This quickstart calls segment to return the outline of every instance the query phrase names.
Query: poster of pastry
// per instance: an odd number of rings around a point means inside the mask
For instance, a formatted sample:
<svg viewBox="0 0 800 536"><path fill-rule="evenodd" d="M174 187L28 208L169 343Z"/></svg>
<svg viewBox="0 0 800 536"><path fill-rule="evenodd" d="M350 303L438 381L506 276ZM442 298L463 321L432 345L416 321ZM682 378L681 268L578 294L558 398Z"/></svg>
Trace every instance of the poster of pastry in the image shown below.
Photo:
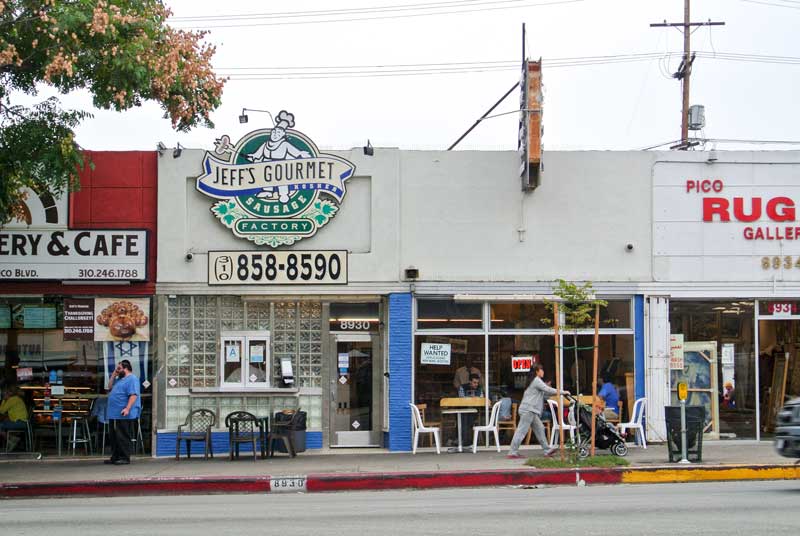
<svg viewBox="0 0 800 536"><path fill-rule="evenodd" d="M95 316L94 341L150 341L150 298L95 298Z"/></svg>

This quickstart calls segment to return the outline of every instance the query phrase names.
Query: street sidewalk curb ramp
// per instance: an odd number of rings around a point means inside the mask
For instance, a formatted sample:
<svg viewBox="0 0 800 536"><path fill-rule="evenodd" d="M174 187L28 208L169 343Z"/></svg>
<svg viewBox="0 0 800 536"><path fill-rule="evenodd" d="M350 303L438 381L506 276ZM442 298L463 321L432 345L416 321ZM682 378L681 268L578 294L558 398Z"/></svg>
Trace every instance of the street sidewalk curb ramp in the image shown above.
<svg viewBox="0 0 800 536"><path fill-rule="evenodd" d="M162 477L88 481L0 483L0 499L59 497L91 497L236 493L321 492L474 487L530 486L547 485L642 484L754 480L777 480L800 479L800 465L721 465L717 466L682 467L666 466L640 468L529 469L466 471L399 472L387 473L332 473L289 476L217 477Z"/></svg>

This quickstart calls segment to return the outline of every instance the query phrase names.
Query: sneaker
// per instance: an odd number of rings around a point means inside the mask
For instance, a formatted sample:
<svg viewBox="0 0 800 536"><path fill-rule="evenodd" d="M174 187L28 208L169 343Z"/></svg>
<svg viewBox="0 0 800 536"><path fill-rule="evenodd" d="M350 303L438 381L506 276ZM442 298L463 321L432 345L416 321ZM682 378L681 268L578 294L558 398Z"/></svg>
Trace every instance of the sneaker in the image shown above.
<svg viewBox="0 0 800 536"><path fill-rule="evenodd" d="M507 455L508 460L509 459L522 459L523 457L522 455L516 454L511 454Z"/></svg>
<svg viewBox="0 0 800 536"><path fill-rule="evenodd" d="M553 456L557 451L558 450L554 448L549 450L544 453L544 457L549 458Z"/></svg>

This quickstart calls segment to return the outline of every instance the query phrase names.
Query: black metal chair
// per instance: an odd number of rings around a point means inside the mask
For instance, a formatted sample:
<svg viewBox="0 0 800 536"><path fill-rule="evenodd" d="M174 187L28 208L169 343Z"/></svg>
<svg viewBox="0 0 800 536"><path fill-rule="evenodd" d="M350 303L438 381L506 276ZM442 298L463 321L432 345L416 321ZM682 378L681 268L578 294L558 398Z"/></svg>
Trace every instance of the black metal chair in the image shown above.
<svg viewBox="0 0 800 536"><path fill-rule="evenodd" d="M228 415L224 421L229 431L229 435L230 459L239 458L239 445L242 443L251 443L254 462L257 459L258 453L256 446L257 442L261 440L261 422L252 414L245 411L236 411Z"/></svg>
<svg viewBox="0 0 800 536"><path fill-rule="evenodd" d="M186 441L186 446L187 458L191 458L191 441L204 441L204 456L207 460L210 454L213 459L213 450L211 438L211 430L216 423L216 417L215 412L207 409L195 409L187 417L183 425L179 425L176 437L176 459L180 459L180 449L181 441Z"/></svg>
<svg viewBox="0 0 800 536"><path fill-rule="evenodd" d="M294 444L294 433L297 429L298 424L301 418L301 407L294 410L285 410L279 413L287 414L292 413L291 420L281 422L279 419L273 419L272 427L267 437L267 443L269 446L269 453L270 457L274 457L274 444L276 440L282 440L286 448L287 453L292 457L296 457L296 452Z"/></svg>

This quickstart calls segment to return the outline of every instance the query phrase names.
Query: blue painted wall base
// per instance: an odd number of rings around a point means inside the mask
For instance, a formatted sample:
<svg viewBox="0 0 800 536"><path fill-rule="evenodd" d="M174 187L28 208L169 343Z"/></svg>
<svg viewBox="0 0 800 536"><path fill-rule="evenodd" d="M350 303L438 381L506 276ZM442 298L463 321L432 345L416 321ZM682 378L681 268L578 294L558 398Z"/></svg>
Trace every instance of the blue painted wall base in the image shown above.
<svg viewBox="0 0 800 536"><path fill-rule="evenodd" d="M159 432L157 435L157 448L156 457L164 457L175 456L176 432ZM227 455L229 452L229 432L221 431L219 432L212 432L212 447L214 454L223 454ZM322 431L307 431L306 436L306 449L322 449ZM204 450L204 444L200 441L192 441L191 452L192 456L203 456ZM251 445L243 443L240 446L240 453L250 453L252 449ZM181 441L181 456L186 456L186 441Z"/></svg>

